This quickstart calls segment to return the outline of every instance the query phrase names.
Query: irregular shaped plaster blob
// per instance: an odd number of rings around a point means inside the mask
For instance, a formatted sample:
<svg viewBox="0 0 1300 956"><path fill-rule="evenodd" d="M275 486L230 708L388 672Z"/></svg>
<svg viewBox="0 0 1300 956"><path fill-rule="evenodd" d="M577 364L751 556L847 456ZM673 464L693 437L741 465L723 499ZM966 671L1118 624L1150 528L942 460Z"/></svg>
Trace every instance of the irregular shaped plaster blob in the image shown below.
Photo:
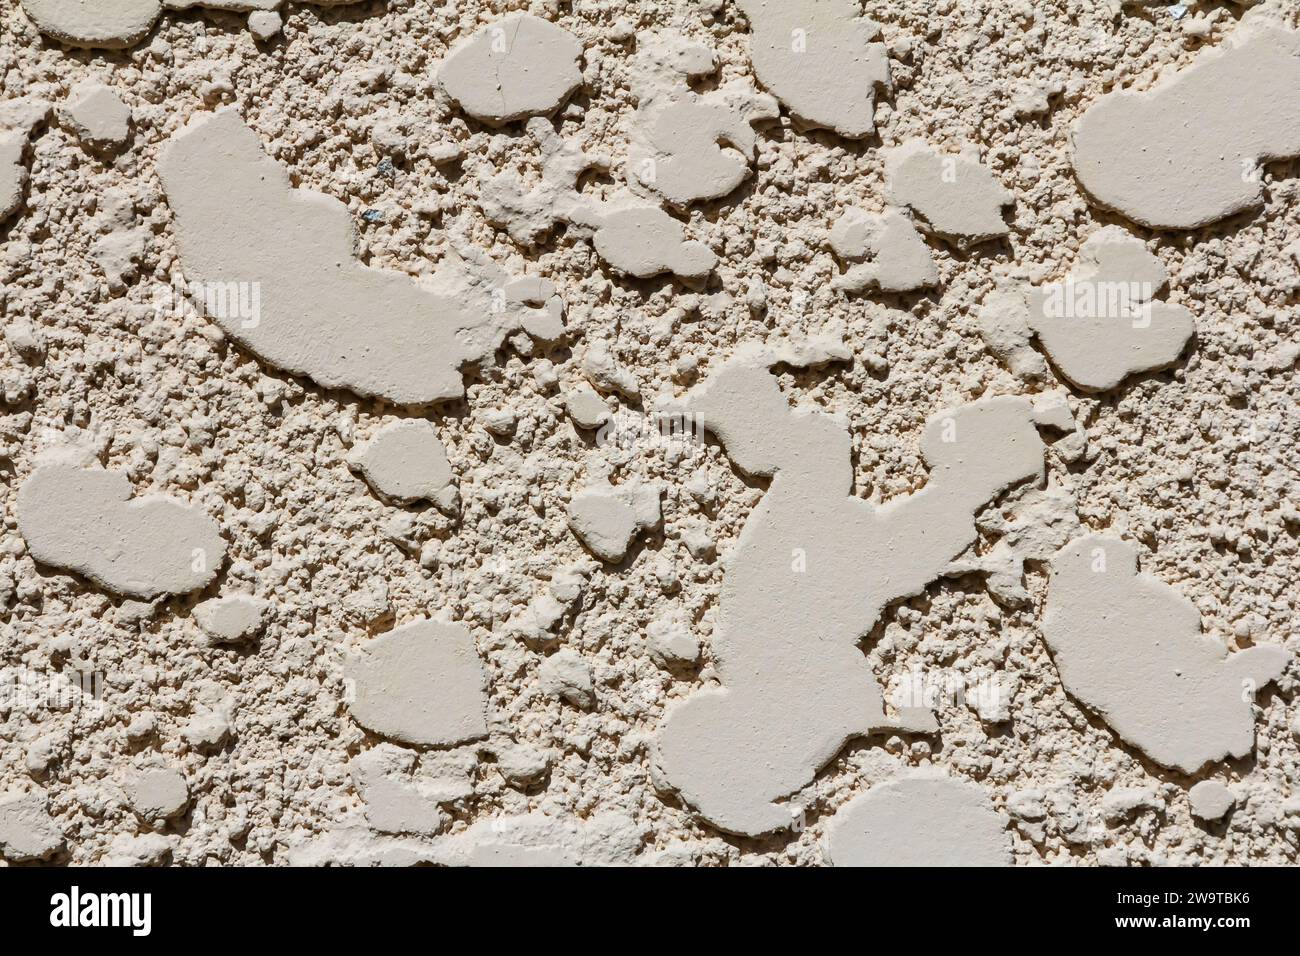
<svg viewBox="0 0 1300 956"><path fill-rule="evenodd" d="M26 145L36 128L47 120L51 111L50 102L37 96L26 96L0 101L0 227L23 206L23 192L28 176L24 160Z"/></svg>
<svg viewBox="0 0 1300 956"><path fill-rule="evenodd" d="M556 753L549 749L544 749L507 742L494 747L493 754L495 758L494 769L508 784L520 790L524 790L542 781L548 773L556 757Z"/></svg>
<svg viewBox="0 0 1300 956"><path fill-rule="evenodd" d="M564 395L565 407L570 417L578 427L589 430L599 429L611 420L612 415L605 401L592 389L585 385L581 385Z"/></svg>
<svg viewBox="0 0 1300 956"><path fill-rule="evenodd" d="M1096 534L1072 540L1053 557L1042 630L1066 690L1108 723L1118 736L1163 766L1193 774L1212 761L1244 757L1254 749L1254 736L1253 693L1278 677L1290 661L1290 654L1279 645L1260 645L1230 653L1220 641L1200 632L1200 617L1194 604L1157 578L1137 572L1137 548L1119 538Z"/></svg>
<svg viewBox="0 0 1300 956"><path fill-rule="evenodd" d="M635 373L620 362L611 351L606 341L598 339L590 343L582 359L581 370L592 386L604 393L618 393L632 401L638 401L640 396L640 384Z"/></svg>
<svg viewBox="0 0 1300 956"><path fill-rule="evenodd" d="M38 466L19 489L16 506L18 527L33 558L41 563L77 573L118 594L143 599L187 593L208 586L224 561L226 546L216 522L195 505L154 493L131 499L131 483L125 474L97 468L85 469L73 464L51 463Z"/></svg>
<svg viewBox="0 0 1300 956"><path fill-rule="evenodd" d="M193 610L193 618L212 644L233 644L246 642L256 637L262 630L268 605L266 601L245 594L234 594L208 600L195 606Z"/></svg>
<svg viewBox="0 0 1300 956"><path fill-rule="evenodd" d="M608 154L587 152L577 139L563 139L548 120L536 117L527 123L527 131L539 145L542 162L540 181L530 187L515 170L509 170L482 181L482 210L489 221L506 228L512 239L530 248L542 241L557 222L568 222L571 212L585 205L599 206L597 201L584 196L578 190L579 179L590 170L608 172L614 163Z"/></svg>
<svg viewBox="0 0 1300 956"><path fill-rule="evenodd" d="M1013 202L1014 197L986 167L962 155L942 155L921 139L913 139L888 152L886 160L887 191L890 201L899 206L908 206L924 219L934 233L947 239L977 243L1007 235L1010 229L1003 219L1001 208Z"/></svg>
<svg viewBox="0 0 1300 956"><path fill-rule="evenodd" d="M1022 286L993 292L983 302L977 319L980 335L991 352L1007 365L1013 374L1028 381L1050 380L1051 376L1046 360L1032 347L1033 337L1029 324L1028 292Z"/></svg>
<svg viewBox="0 0 1300 956"><path fill-rule="evenodd" d="M24 793L9 791L0 795L0 854L12 862L24 862L49 858L65 846L63 833L49 815L47 796L43 790Z"/></svg>
<svg viewBox="0 0 1300 956"><path fill-rule="evenodd" d="M71 46L94 48L119 49L134 45L148 34L161 15L162 7L160 0L21 0L23 10L40 32Z"/></svg>
<svg viewBox="0 0 1300 956"><path fill-rule="evenodd" d="M798 356L750 349L726 363L685 399L684 406L715 434L736 466L747 475L772 478L767 492L746 523L728 563L712 649L721 685L703 688L669 707L659 738L660 760L667 779L703 816L724 830L751 836L790 825L790 809L775 802L803 788L850 738L901 724L885 715L882 693L858 645L890 602L922 592L977 536L973 515L1010 486L1043 475L1043 445L1031 421L1031 403L1021 398L998 397L939 413L928 422L920 446L931 473L923 490L878 507L854 496L849 432L829 414L792 410L767 367ZM900 720L911 729L934 729L932 715L905 712Z"/></svg>
<svg viewBox="0 0 1300 956"><path fill-rule="evenodd" d="M354 719L369 730L404 744L446 747L486 736L486 674L467 627L429 619L406 624L368 642L359 654L345 662L345 677L354 682L355 692L349 706Z"/></svg>
<svg viewBox="0 0 1300 956"><path fill-rule="evenodd" d="M248 26L250 31L257 40L268 42L281 33L283 26L283 20L279 13L269 10L259 10L248 13Z"/></svg>
<svg viewBox="0 0 1300 956"><path fill-rule="evenodd" d="M846 260L870 259L870 261L850 267L847 272L831 281L833 288L853 292L875 287L886 293L905 292L938 285L939 273L930 250L908 217L896 210L887 210L882 216L852 208L838 220L829 235L830 244L837 255Z"/></svg>
<svg viewBox="0 0 1300 956"><path fill-rule="evenodd" d="M396 272L370 268L357 261L355 227L342 202L324 194L290 187L287 173L262 152L258 138L231 109L198 118L172 137L162 153L158 168L176 219L177 237L186 278L204 290L208 314L227 334L274 366L308 376L321 385L416 406L463 396L462 365L491 355L507 333L518 326L541 338L558 335L561 304L554 296L538 309L524 307L501 272L483 258L473 264L482 278L467 269L453 281L440 273L434 287ZM505 287L505 308L494 308L493 291Z"/></svg>
<svg viewBox="0 0 1300 956"><path fill-rule="evenodd" d="M1202 821L1211 822L1220 820L1232 809L1236 802L1236 797L1228 787L1216 780L1203 780L1194 785L1188 792L1191 814Z"/></svg>
<svg viewBox="0 0 1300 956"><path fill-rule="evenodd" d="M349 455L348 464L358 470L375 491L391 501L408 503L423 499L436 500L448 486L453 476L445 447L431 424L425 420L409 419L387 424L367 443Z"/></svg>
<svg viewBox="0 0 1300 956"><path fill-rule="evenodd" d="M684 279L701 280L711 272L717 260L716 255L702 243L687 239L682 224L659 208L638 203L629 197L606 204L605 208L586 216L576 214L571 221L575 224L589 226L594 230L593 245L597 253L617 271L639 278L649 278L669 271Z"/></svg>
<svg viewBox="0 0 1300 956"><path fill-rule="evenodd" d="M127 782L125 788L133 809L142 817L151 821L167 820L183 812L189 804L190 796L188 785L181 772L172 768L150 768L137 773Z"/></svg>
<svg viewBox="0 0 1300 956"><path fill-rule="evenodd" d="M1167 274L1160 260L1147 250L1143 242L1115 225L1095 232L1082 247L1078 264L1064 282L999 294L980 313L981 332L990 348L1019 373L1037 376L1043 367L1024 355L1034 335L1064 378L1083 392L1101 392L1116 388L1129 376L1166 367L1178 360L1196 330L1192 314L1184 307L1151 300L1167 283Z"/></svg>
<svg viewBox="0 0 1300 956"><path fill-rule="evenodd" d="M601 811L584 818L548 815L535 811L529 813L480 819L465 830L437 841L436 862L452 866L627 866L635 864L644 842L642 828L634 819L618 811Z"/></svg>
<svg viewBox="0 0 1300 956"><path fill-rule="evenodd" d="M575 235L592 238L596 252L617 271L640 278L671 272L688 281L707 277L716 263L716 255L703 243L686 239L683 225L660 208L649 204L622 190L607 201L580 194L576 184L583 173L592 169L608 171L612 163L607 155L587 153L577 142L563 140L546 119L536 118L528 122L528 131L540 144L543 160L541 182L530 189L513 170L484 181L482 196L484 214L489 221L504 226L515 241L531 246L539 242L557 222L569 222Z"/></svg>
<svg viewBox="0 0 1300 956"><path fill-rule="evenodd" d="M1193 64L1144 92L1115 91L1101 98L1075 123L1073 166L1080 183L1097 203L1151 228L1194 229L1264 204L1259 163L1300 156L1300 112L1294 107L1300 95L1300 33L1256 24L1240 26L1219 48L1202 53Z"/></svg>
<svg viewBox="0 0 1300 956"><path fill-rule="evenodd" d="M0 131L0 226L19 210L23 203L23 192L27 177L27 171L23 159L28 136L22 132L12 131L6 132Z"/></svg>
<svg viewBox="0 0 1300 956"><path fill-rule="evenodd" d="M445 91L472 117L495 126L530 116L547 115L557 109L581 83L582 77L578 62L583 50L579 41L563 29L543 19L526 14L507 17L484 27L452 48L439 70L438 79Z"/></svg>
<svg viewBox="0 0 1300 956"><path fill-rule="evenodd" d="M92 150L106 150L119 148L125 144L130 134L131 112L112 88L101 83L81 83L71 91L67 103L59 110L61 120L74 134L83 145Z"/></svg>
<svg viewBox="0 0 1300 956"><path fill-rule="evenodd" d="M97 213L88 225L98 236L92 243L89 253L107 279L110 291L120 295L125 293L126 284L138 274L139 265L152 234L151 229L140 221L135 209L135 201L129 193L115 186L102 191L97 198Z"/></svg>
<svg viewBox="0 0 1300 956"><path fill-rule="evenodd" d="M354 782L366 806L366 817L371 828L380 832L431 835L437 832L448 819L438 806L442 795L432 782L419 779L414 774L417 755L409 750L388 745L379 745L360 754L351 762Z"/></svg>
<svg viewBox="0 0 1300 956"><path fill-rule="evenodd" d="M623 560L636 534L657 526L661 519L660 502L662 488L657 485L630 484L613 487L606 482L583 490L573 497L568 510L569 528L601 560L612 563Z"/></svg>
<svg viewBox="0 0 1300 956"><path fill-rule="evenodd" d="M629 145L628 166L636 180L680 208L697 201L716 199L731 193L749 174L756 147L755 123L779 118L777 103L772 97L758 93L745 81L733 81L705 94L694 93L688 80L716 73L717 62L712 50L673 33L638 40L638 52L629 83L638 102L637 119Z"/></svg>
<svg viewBox="0 0 1300 956"><path fill-rule="evenodd" d="M876 785L838 810L827 827L826 854L834 866L941 867L1008 866L1012 864L1011 840L1002 817L995 810L986 792L975 783L951 777L920 774Z"/></svg>
<svg viewBox="0 0 1300 956"><path fill-rule="evenodd" d="M884 44L872 42L879 34L879 25L861 16L860 5L852 0L737 0L737 5L751 25L751 60L756 76L805 127L830 129L848 138L862 138L874 132L874 105L877 88L889 88L891 78Z"/></svg>

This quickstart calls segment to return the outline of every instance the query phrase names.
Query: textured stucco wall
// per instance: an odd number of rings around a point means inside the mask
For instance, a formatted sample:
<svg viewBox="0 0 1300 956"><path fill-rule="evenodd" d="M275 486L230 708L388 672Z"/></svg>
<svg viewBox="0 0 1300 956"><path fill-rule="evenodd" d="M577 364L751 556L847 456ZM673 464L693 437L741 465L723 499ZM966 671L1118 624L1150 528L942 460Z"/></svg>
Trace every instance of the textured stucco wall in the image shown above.
<svg viewBox="0 0 1300 956"><path fill-rule="evenodd" d="M153 1L0 0L0 859L91 864L436 863L714 865L989 863L1094 865L1295 863L1300 822L1298 385L1300 317L1300 11L1294 3L1147 5L1107 0L729 0L315 4L220 0L186 11Z"/></svg>

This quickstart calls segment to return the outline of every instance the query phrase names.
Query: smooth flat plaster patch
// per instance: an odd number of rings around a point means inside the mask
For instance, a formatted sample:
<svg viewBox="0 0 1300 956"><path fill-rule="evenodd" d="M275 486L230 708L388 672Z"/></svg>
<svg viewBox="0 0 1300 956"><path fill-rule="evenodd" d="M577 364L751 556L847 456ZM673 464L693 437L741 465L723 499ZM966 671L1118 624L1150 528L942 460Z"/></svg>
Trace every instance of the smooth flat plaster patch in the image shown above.
<svg viewBox="0 0 1300 956"><path fill-rule="evenodd" d="M1218 639L1200 633L1200 616L1193 603L1155 577L1137 572L1137 547L1116 537L1092 533L1070 542L1053 557L1042 630L1066 690L1104 720L1118 736L1161 765L1193 774L1210 762L1251 754L1255 740L1253 701L1255 693L1280 675L1292 657L1282 646L1261 644L1231 653Z"/></svg>
<svg viewBox="0 0 1300 956"><path fill-rule="evenodd" d="M42 791L20 792L10 791L0 795L0 854L12 863L46 859L64 847L64 835L49 815L47 795Z"/></svg>
<svg viewBox="0 0 1300 956"><path fill-rule="evenodd" d="M1011 839L1004 822L981 787L966 780L936 775L920 774L879 784L839 809L827 827L826 850L828 860L835 866L932 867L1011 866Z"/></svg>
<svg viewBox="0 0 1300 956"><path fill-rule="evenodd" d="M462 365L490 356L508 332L520 327L543 338L556 336L561 306L557 296L534 308L509 295L494 302L493 291L509 286L505 276L480 255L452 277L450 268L426 283L401 273L366 267L356 259L356 231L343 203L323 193L291 188L287 173L263 152L257 137L231 108L199 117L173 136L163 151L158 167L175 219L185 278L211 288L257 291L258 314L228 306L208 307L209 315L228 335L274 366L309 377L321 385L416 406L463 396Z"/></svg>
<svg viewBox="0 0 1300 956"><path fill-rule="evenodd" d="M1300 156L1300 113L1294 106L1300 95L1300 32L1246 23L1233 32L1219 48L1203 52L1194 63L1143 92L1114 91L1101 98L1081 116L1073 128L1074 170L1085 191L1099 204L1149 228L1194 229L1263 205L1264 195L1259 163Z"/></svg>
<svg viewBox="0 0 1300 956"><path fill-rule="evenodd" d="M610 202L606 208L572 219L575 224L588 225L593 231L593 245L599 255L617 270L636 278L649 278L668 271L685 279L703 279L716 265L716 255L702 243L687 239L683 225L659 208L641 204L629 198Z"/></svg>
<svg viewBox="0 0 1300 956"><path fill-rule="evenodd" d="M353 451L348 458L349 464L361 473L365 480L376 492L393 501L407 503L423 499L436 500L448 486L453 476L445 447L430 422L416 419L404 419L384 426L371 440Z"/></svg>
<svg viewBox="0 0 1300 956"><path fill-rule="evenodd" d="M753 124L780 118L775 98L755 91L749 83L739 80L726 82L720 88L700 95L691 89L689 81L714 74L718 63L711 49L675 34L659 34L640 40L629 83L638 102L637 117L628 148L628 169L638 182L678 207L729 195L749 174L757 145Z"/></svg>
<svg viewBox="0 0 1300 956"><path fill-rule="evenodd" d="M995 293L981 310L979 321L984 342L1016 373L1032 379L1046 376L1045 366L1034 354L1029 342L1035 336L1064 378L1083 392L1104 392L1118 387L1132 375L1167 367L1179 359L1195 331L1195 320L1186 308L1153 299L1167 283L1167 274L1160 260L1147 250L1143 242L1116 225L1096 231L1082 247L1077 264L1065 281Z"/></svg>
<svg viewBox="0 0 1300 956"><path fill-rule="evenodd" d="M886 293L913 291L938 285L939 275L932 253L910 219L898 210L888 210L883 214L868 213L858 209L851 209L839 218L830 231L829 240L831 247L840 258L851 261L869 259L854 265L832 281L832 287L846 291L856 292L875 287Z"/></svg>
<svg viewBox="0 0 1300 956"><path fill-rule="evenodd" d="M486 734L486 674L468 628L431 619L405 624L367 642L359 653L347 659L344 675L356 685L349 711L359 724L378 734L409 745L449 746L480 738Z"/></svg>
<svg viewBox="0 0 1300 956"><path fill-rule="evenodd" d="M27 177L27 171L23 160L27 139L26 134L16 131L0 132L0 225L16 213L23 205L23 192Z"/></svg>
<svg viewBox="0 0 1300 956"><path fill-rule="evenodd" d="M924 489L878 507L854 496L849 431L829 414L791 409L768 366L797 356L747 348L727 362L681 402L721 441L733 463L747 475L772 477L766 494L747 520L727 565L712 650L721 686L708 686L669 706L659 737L659 754L666 778L707 820L732 833L755 835L790 825L790 808L775 802L801 789L852 737L888 727L935 728L929 712L886 716L883 695L858 645L889 602L919 593L976 539L974 513L1011 486L1044 474L1043 445L1031 421L1032 407L1024 398L993 398L938 413L926 425L920 448L931 474ZM810 350L808 358L825 355L821 348Z"/></svg>
<svg viewBox="0 0 1300 956"><path fill-rule="evenodd" d="M279 9L285 0L20 0L24 11L40 32L70 46L88 48L121 49L133 46L147 36L164 11L187 11L193 9L250 13L249 27L257 32L254 18ZM360 3L364 0L301 0L303 6L330 7Z"/></svg>
<svg viewBox="0 0 1300 956"><path fill-rule="evenodd" d="M452 48L439 69L438 80L447 93L472 117L494 125L554 112L582 82L579 64L583 49L578 40L562 28L532 15L523 14L506 17L481 29Z"/></svg>
<svg viewBox="0 0 1300 956"><path fill-rule="evenodd" d="M1003 218L1002 208L1014 201L1013 194L1002 185L988 168L963 155L943 155L921 139L913 139L889 151L886 156L887 195L894 204L909 207L922 217L933 233L948 239L971 242L980 242L1008 235L1009 228Z"/></svg>
<svg viewBox="0 0 1300 956"><path fill-rule="evenodd" d="M80 141L91 149L111 149L123 146L130 135L131 111L111 87L100 83L86 82L73 87L66 102L60 109L59 114L63 123L70 128Z"/></svg>
<svg viewBox="0 0 1300 956"><path fill-rule="evenodd" d="M283 19L279 13L269 10L257 10L249 13L248 22L249 30L259 41L269 41L280 33L283 27Z"/></svg>
<svg viewBox="0 0 1300 956"><path fill-rule="evenodd" d="M34 94L0 101L0 227L23 206L23 192L28 179L28 172L24 161L27 144L39 125L47 120L52 108L50 101Z"/></svg>
<svg viewBox="0 0 1300 956"><path fill-rule="evenodd" d="M152 29L162 12L161 0L21 0L23 10L41 32L71 46L94 48L118 49L130 46L142 39Z"/></svg>
<svg viewBox="0 0 1300 956"><path fill-rule="evenodd" d="M381 745L363 752L352 761L352 772L362 799L365 803L367 820L372 829L385 833L430 835L437 832L447 820L439 805L444 795L433 782L422 780L413 774L417 757L413 751L388 745Z"/></svg>
<svg viewBox="0 0 1300 956"><path fill-rule="evenodd" d="M62 463L40 464L20 487L16 505L17 523L33 558L45 564L79 574L115 593L143 599L198 590L211 582L225 559L226 545L216 522L199 507L165 495L149 494L132 498L131 482L123 473Z"/></svg>
<svg viewBox="0 0 1300 956"><path fill-rule="evenodd" d="M751 30L751 61L757 77L806 128L828 128L847 138L861 139L875 130L874 106L877 89L890 87L890 70L884 44L872 42L879 33L879 25L862 16L860 5L852 0L737 0L737 6L749 22Z"/></svg>
<svg viewBox="0 0 1300 956"><path fill-rule="evenodd" d="M610 421L611 413L604 400L590 387L582 385L565 394L564 398L566 410L573 422L581 428L588 430L598 429Z"/></svg>
<svg viewBox="0 0 1300 956"><path fill-rule="evenodd" d="M573 496L568 512L569 525L575 535L602 561L616 563L624 558L636 534L655 527L661 520L660 505L662 488L656 485L622 485L615 487L604 484L585 488Z"/></svg>
<svg viewBox="0 0 1300 956"><path fill-rule="evenodd" d="M1191 787L1188 794L1192 815L1198 819L1209 822L1219 821L1232 809L1236 802L1236 798L1230 789L1217 780L1203 780Z"/></svg>
<svg viewBox="0 0 1300 956"><path fill-rule="evenodd" d="M149 768L134 774L125 787L133 809L146 820L155 821L167 820L183 812L189 804L190 796L188 785L184 777L178 770L171 768Z"/></svg>
<svg viewBox="0 0 1300 956"><path fill-rule="evenodd" d="M266 601L245 594L235 594L210 599L195 606L193 612L194 619L212 644L229 644L240 643L254 639L262 630L268 605Z"/></svg>

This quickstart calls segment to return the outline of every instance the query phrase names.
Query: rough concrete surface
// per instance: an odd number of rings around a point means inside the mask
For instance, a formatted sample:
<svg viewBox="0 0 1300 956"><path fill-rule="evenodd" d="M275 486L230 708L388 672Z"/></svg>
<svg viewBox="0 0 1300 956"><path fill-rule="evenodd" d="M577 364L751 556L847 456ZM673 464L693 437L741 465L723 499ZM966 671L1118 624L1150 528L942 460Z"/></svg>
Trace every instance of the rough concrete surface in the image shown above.
<svg viewBox="0 0 1300 956"><path fill-rule="evenodd" d="M0 861L5 865L1294 865L1300 840L1300 384L1300 8L1291 0L1130 4L1109 0L464 0L102 0L0 0Z"/></svg>

